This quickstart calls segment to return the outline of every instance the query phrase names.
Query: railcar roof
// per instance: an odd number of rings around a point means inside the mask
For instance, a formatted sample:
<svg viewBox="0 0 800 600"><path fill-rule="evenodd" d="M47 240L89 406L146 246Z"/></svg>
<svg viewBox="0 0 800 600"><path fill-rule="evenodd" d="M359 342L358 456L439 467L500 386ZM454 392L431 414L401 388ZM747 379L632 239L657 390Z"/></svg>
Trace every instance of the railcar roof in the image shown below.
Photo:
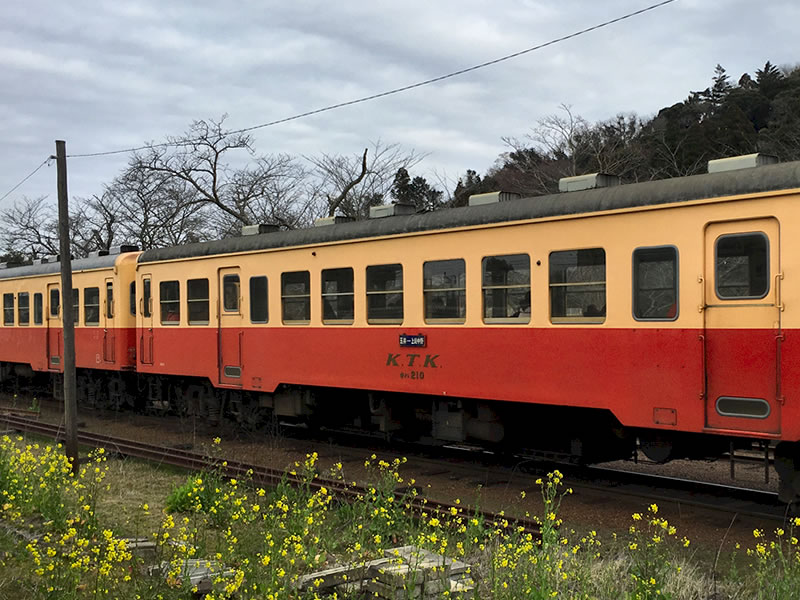
<svg viewBox="0 0 800 600"><path fill-rule="evenodd" d="M0 280L5 279L60 273L61 265L60 261L42 264L18 266L4 269L0 269ZM87 258L77 259L71 260L72 272L74 273L82 271L103 268L109 268L114 266L115 262L120 256L119 254Z"/></svg>
<svg viewBox="0 0 800 600"><path fill-rule="evenodd" d="M402 234L541 218L563 216L714 198L734 195L800 188L800 161L732 171L629 184L612 187L524 198L486 205L448 209L426 213L382 218L297 230L270 233L150 250L142 253L138 259L139 263L326 243L331 242Z"/></svg>

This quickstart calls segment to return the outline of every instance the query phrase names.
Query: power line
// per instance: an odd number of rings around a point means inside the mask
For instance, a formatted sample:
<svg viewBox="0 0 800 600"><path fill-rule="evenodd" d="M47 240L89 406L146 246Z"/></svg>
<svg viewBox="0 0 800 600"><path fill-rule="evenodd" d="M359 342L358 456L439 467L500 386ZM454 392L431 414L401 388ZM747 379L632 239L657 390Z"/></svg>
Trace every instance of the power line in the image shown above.
<svg viewBox="0 0 800 600"><path fill-rule="evenodd" d="M371 95L305 112L288 117L236 130L229 131L226 135L235 135L273 126L314 115L408 91L491 66L577 37L617 23L656 9L678 0L664 0L657 3L621 16L535 46L482 63L433 78ZM85 158L127 153L154 148L172 146L200 141L200 138L178 142L168 142L110 151L68 155L69 158Z"/></svg>
<svg viewBox="0 0 800 600"><path fill-rule="evenodd" d="M49 155L41 164L28 175L17 184L10 190L0 198L0 202L1 202L22 185L44 166L49 165L51 161L54 157Z"/></svg>

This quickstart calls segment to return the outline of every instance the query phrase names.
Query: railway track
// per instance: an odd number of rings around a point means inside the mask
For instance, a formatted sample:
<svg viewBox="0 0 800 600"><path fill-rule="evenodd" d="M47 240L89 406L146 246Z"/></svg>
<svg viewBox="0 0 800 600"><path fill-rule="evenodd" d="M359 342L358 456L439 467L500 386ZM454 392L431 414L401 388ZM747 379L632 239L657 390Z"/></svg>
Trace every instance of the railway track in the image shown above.
<svg viewBox="0 0 800 600"><path fill-rule="evenodd" d="M617 493L649 498L657 502L673 502L737 514L782 521L788 516L787 504L779 502L778 493L739 486L697 481L692 479L666 476L647 473L640 473L600 466L584 467L592 480L575 482L572 478L571 485L585 487L590 486L600 489L613 489Z"/></svg>
<svg viewBox="0 0 800 600"><path fill-rule="evenodd" d="M304 485L316 490L324 487L331 493L345 500L354 500L370 493L365 487L345 483L339 480L316 477L310 483L298 476L285 471L254 464L228 460L223 462L207 455L186 450L166 447L87 431L78 431L78 441L81 445L104 449L122 456L139 458L163 465L170 465L191 470L201 470L213 464L225 477L248 481L255 485L271 487L283 482L296 486ZM396 492L396 498L406 503L413 512L419 515L423 513L449 519L455 512L464 512L464 506L431 500L420 495L409 497L406 490ZM31 433L63 442L65 432L62 427L10 414L0 414L0 423L16 431ZM530 519L516 518L481 510L469 510L468 514L482 517L485 523L518 529L539 536L539 525Z"/></svg>
<svg viewBox="0 0 800 600"><path fill-rule="evenodd" d="M432 456L430 449L413 451L405 444L401 454L426 464L440 474L446 472L453 478L476 482L476 470L486 470L487 458L491 463L492 481L486 485L505 485L513 480L515 484L533 488L535 479L556 468L565 473L571 488L641 498L647 502L674 503L781 522L790 514L785 504L780 503L776 493L743 487L606 467L598 465L588 467L554 462L538 462L522 459L518 464L469 449L447 448L447 459L443 461L441 455ZM102 447L121 455L135 457L192 470L207 468L215 459L203 454L173 447L166 447L84 431L79 431L79 442L87 446ZM229 460L224 471L225 476L241 479L250 478L256 485L273 486L285 479L289 484L300 485L300 479L278 470L254 464ZM5 422L9 427L56 439L63 439L63 429L31 418L33 414L4 414L0 411L0 423ZM324 486L344 499L353 498L366 492L364 488L347 485L335 480L316 479L312 485L317 488ZM437 514L449 514L454 505L420 497L412 505L412 510ZM488 522L512 521L507 517L482 510L480 514ZM518 519L512 522L528 531L538 531L537 525L530 520ZM395 447L381 448L381 453L399 456ZM524 473L530 480L519 480ZM459 460L459 455L467 461Z"/></svg>
<svg viewBox="0 0 800 600"><path fill-rule="evenodd" d="M453 477L475 480L476 464L486 466L488 460L495 469L490 484L495 487L513 482L519 486L535 487L534 481L557 469L563 472L570 487L641 498L649 503L674 503L781 522L791 513L790 507L778 500L778 493L739 485L708 482L695 479L634 471L600 465L584 465L541 458L535 461L527 457L500 457L481 449L464 446L448 446L439 449L447 451L444 463L441 452L434 455L428 449L404 445L402 456L413 457L415 465L428 464L439 473L447 472ZM764 457L745 454L735 456L736 462L763 464ZM530 475L529 480L520 480L520 474ZM388 449L394 455L397 449Z"/></svg>

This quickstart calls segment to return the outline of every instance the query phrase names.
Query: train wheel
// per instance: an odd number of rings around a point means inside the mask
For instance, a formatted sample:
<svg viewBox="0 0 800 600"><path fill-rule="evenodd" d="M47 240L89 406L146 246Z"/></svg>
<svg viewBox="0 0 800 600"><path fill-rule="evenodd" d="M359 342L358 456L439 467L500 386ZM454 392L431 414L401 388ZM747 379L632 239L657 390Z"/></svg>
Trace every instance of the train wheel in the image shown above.
<svg viewBox="0 0 800 600"><path fill-rule="evenodd" d="M645 436L640 436L639 443L639 447L648 459L656 463L662 464L668 462L674 458L675 452L674 440L669 437L661 436L655 433Z"/></svg>

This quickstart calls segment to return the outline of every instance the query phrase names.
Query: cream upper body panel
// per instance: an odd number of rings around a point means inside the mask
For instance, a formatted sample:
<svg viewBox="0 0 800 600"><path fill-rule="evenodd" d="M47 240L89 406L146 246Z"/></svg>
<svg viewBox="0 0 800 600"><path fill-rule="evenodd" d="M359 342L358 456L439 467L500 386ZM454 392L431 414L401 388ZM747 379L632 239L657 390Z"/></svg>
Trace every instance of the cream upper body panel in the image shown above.
<svg viewBox="0 0 800 600"><path fill-rule="evenodd" d="M139 279L146 273L153 277L154 313L158 306L158 281L180 280L182 303L186 299L186 279L209 279L210 326L217 325L219 294L216 277L221 269L238 269L241 277L241 326L249 326L248 279L266 275L269 283L269 320L263 327L281 326L281 273L309 271L311 314L309 325L322 326L321 274L324 269L353 268L355 312L352 326L366 326L366 267L398 263L403 265L404 327L421 327L435 323L425 323L423 300L423 265L428 261L464 259L466 267L466 311L464 321L451 326L485 327L481 295L483 257L525 253L530 256L531 314L529 322L514 324L519 327L703 328L704 278L707 267L704 256L704 233L708 224L776 218L782 233L800 225L799 191L789 190L623 209L394 234L389 236L338 240L292 247L263 248L259 250L141 262L137 265ZM606 254L606 317L599 322L553 323L550 315L549 284L549 257L555 251L601 248ZM671 321L635 321L632 312L632 253L636 248L675 247L678 255L678 319ZM791 278L796 267L786 257L798 256L797 237L783 233L772 251L782 258L773 264L784 276L781 293L785 304L792 305L800 292ZM784 327L793 326L794 313L784 313ZM181 324L187 324L185 310L181 311Z"/></svg>

